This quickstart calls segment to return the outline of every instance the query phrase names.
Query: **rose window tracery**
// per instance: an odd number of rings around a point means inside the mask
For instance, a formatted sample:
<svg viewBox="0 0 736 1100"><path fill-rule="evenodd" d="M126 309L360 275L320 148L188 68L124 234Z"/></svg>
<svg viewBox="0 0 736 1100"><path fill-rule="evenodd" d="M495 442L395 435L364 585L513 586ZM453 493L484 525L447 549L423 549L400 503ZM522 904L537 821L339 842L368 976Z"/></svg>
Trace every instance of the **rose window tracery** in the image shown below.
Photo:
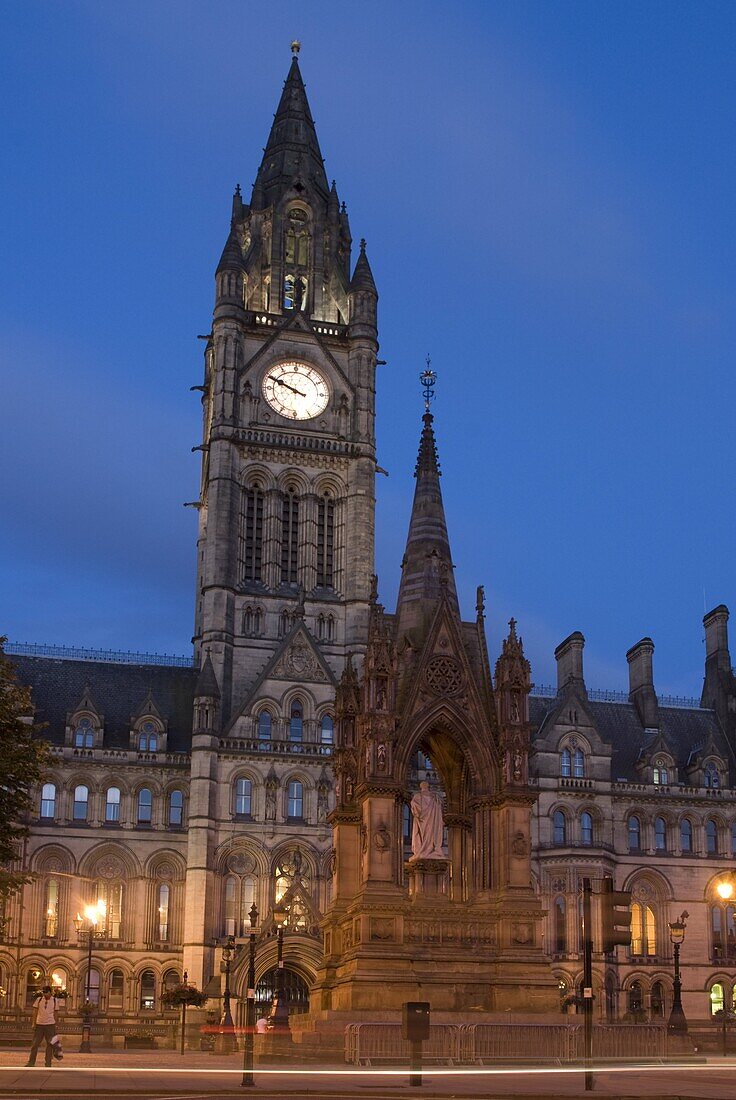
<svg viewBox="0 0 736 1100"><path fill-rule="evenodd" d="M430 691L438 695L453 695L458 693L463 685L463 671L458 661L449 656L442 655L431 658L425 670L425 682Z"/></svg>

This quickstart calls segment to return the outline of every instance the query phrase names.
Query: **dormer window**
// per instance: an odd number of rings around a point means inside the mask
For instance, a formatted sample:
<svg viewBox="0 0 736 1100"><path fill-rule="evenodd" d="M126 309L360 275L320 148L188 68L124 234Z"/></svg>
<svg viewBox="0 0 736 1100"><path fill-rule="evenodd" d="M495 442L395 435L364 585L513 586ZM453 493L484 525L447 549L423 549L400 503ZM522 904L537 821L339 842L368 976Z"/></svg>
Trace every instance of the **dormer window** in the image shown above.
<svg viewBox="0 0 736 1100"><path fill-rule="evenodd" d="M152 721L145 721L141 727L138 736L138 751L154 753L158 751L158 730Z"/></svg>
<svg viewBox="0 0 736 1100"><path fill-rule="evenodd" d="M720 787L720 777L718 769L715 763L709 762L705 767L703 771L703 784L706 788L717 789Z"/></svg>
<svg viewBox="0 0 736 1100"><path fill-rule="evenodd" d="M94 744L94 728L91 719L87 717L83 717L77 721L74 733L73 743L75 748L92 748Z"/></svg>
<svg viewBox="0 0 736 1100"><path fill-rule="evenodd" d="M664 759L659 758L654 761L653 770L653 783L656 785L667 785L669 781L669 771L667 763Z"/></svg>

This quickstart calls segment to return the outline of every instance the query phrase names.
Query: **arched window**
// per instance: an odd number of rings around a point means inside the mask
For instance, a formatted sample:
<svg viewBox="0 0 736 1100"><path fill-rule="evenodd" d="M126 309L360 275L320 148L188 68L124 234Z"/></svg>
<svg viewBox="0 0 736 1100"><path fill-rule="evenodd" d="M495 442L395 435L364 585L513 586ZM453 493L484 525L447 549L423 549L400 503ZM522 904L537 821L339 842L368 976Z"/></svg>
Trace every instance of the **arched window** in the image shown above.
<svg viewBox="0 0 736 1100"><path fill-rule="evenodd" d="M574 750L573 761L573 776L576 778L583 778L585 775L585 757L583 752L580 748Z"/></svg>
<svg viewBox="0 0 736 1100"><path fill-rule="evenodd" d="M300 743L303 737L303 709L302 705L299 701L295 701L291 704L290 713L289 736L290 741Z"/></svg>
<svg viewBox="0 0 736 1100"><path fill-rule="evenodd" d="M632 814L628 819L628 841L629 851L634 852L638 852L641 847L641 826L639 818Z"/></svg>
<svg viewBox="0 0 736 1100"><path fill-rule="evenodd" d="M281 572L281 583L296 584L298 580L299 507L299 498L293 490L289 490L283 495L282 508Z"/></svg>
<svg viewBox="0 0 736 1100"><path fill-rule="evenodd" d="M665 785L669 782L667 764L665 760L659 758L654 761L653 772L653 781L655 785Z"/></svg>
<svg viewBox="0 0 736 1100"><path fill-rule="evenodd" d="M303 820L303 802L304 798L303 785L300 781L293 780L288 783L287 804L287 817L289 821L299 822Z"/></svg>
<svg viewBox="0 0 736 1100"><path fill-rule="evenodd" d="M562 846L566 845L567 839L567 823L565 814L560 810L556 810L553 815L553 843L558 846Z"/></svg>
<svg viewBox="0 0 736 1100"><path fill-rule="evenodd" d="M138 751L153 753L157 751L158 745L158 734L157 729L153 722L145 721L141 727L138 738Z"/></svg>
<svg viewBox="0 0 736 1100"><path fill-rule="evenodd" d="M85 976L85 995L92 1005L99 1005L100 995L100 971L93 967Z"/></svg>
<svg viewBox="0 0 736 1100"><path fill-rule="evenodd" d="M139 824L150 824L152 820L152 793L150 789L146 788L141 788L138 793L137 808L137 820Z"/></svg>
<svg viewBox="0 0 736 1100"><path fill-rule="evenodd" d="M566 905L564 897L556 897L554 905L554 933L555 953L562 954L566 952L567 948L566 917Z"/></svg>
<svg viewBox="0 0 736 1100"><path fill-rule="evenodd" d="M56 803L56 786L50 782L42 786L40 808L40 818L51 820L55 819Z"/></svg>
<svg viewBox="0 0 736 1100"><path fill-rule="evenodd" d="M325 755L329 754L334 743L334 723L331 715L324 715L321 720L320 729L321 753Z"/></svg>
<svg viewBox="0 0 736 1100"><path fill-rule="evenodd" d="M572 773L572 760L570 751L568 748L564 748L560 755L560 773L562 777L571 777Z"/></svg>
<svg viewBox="0 0 736 1100"><path fill-rule="evenodd" d="M282 637L289 633L291 626L291 617L287 609L283 609L279 618L279 633Z"/></svg>
<svg viewBox="0 0 736 1100"><path fill-rule="evenodd" d="M121 1011L124 1007L124 995L125 983L123 971L119 969L115 969L110 972L108 983L108 999L107 1006L109 1010Z"/></svg>
<svg viewBox="0 0 736 1100"><path fill-rule="evenodd" d="M94 743L94 728L91 719L86 716L78 720L74 733L74 747L81 748L92 748Z"/></svg>
<svg viewBox="0 0 736 1100"><path fill-rule="evenodd" d="M44 933L45 937L56 937L58 933L59 919L59 884L58 880L54 878L50 878L46 883Z"/></svg>
<svg viewBox="0 0 736 1100"><path fill-rule="evenodd" d="M585 846L593 846L593 819L591 814L587 811L582 811L580 818L580 834L581 844Z"/></svg>
<svg viewBox="0 0 736 1100"><path fill-rule="evenodd" d="M712 1016L724 1010L725 1002L723 983L717 982L712 984L709 991L710 1007L710 1012Z"/></svg>
<svg viewBox="0 0 736 1100"><path fill-rule="evenodd" d="M168 969L163 976L163 987L165 991L170 991L180 984L179 972L174 969Z"/></svg>
<svg viewBox="0 0 736 1100"><path fill-rule="evenodd" d="M120 819L120 809L121 793L119 788L115 787L107 788L105 806L105 823L117 823Z"/></svg>
<svg viewBox="0 0 736 1100"><path fill-rule="evenodd" d="M244 778L240 778L235 781L234 796L234 812L237 817L251 818L252 814L252 783L250 779Z"/></svg>
<svg viewBox="0 0 736 1100"><path fill-rule="evenodd" d="M705 766L703 775L704 781L704 785L706 788L717 789L720 787L720 777L718 769L714 762L710 762Z"/></svg>
<svg viewBox="0 0 736 1100"><path fill-rule="evenodd" d="M143 1010L151 1010L155 1009L156 993L156 982L154 970L146 970L141 974L140 983L140 1008Z"/></svg>
<svg viewBox="0 0 736 1100"><path fill-rule="evenodd" d="M665 1003L664 990L662 983L658 981L653 983L651 990L650 1005L651 1016L653 1020L664 1018Z"/></svg>
<svg viewBox="0 0 736 1100"><path fill-rule="evenodd" d="M241 494L239 541L239 577L241 581L259 582L262 578L263 522L264 508L264 494L259 486L245 487ZM252 626L252 621L250 627L246 627L245 632L250 633Z"/></svg>
<svg viewBox="0 0 736 1100"><path fill-rule="evenodd" d="M183 824L183 814L184 796L182 790L176 789L170 792L168 807L168 823L170 826L179 827Z"/></svg>
<svg viewBox="0 0 736 1100"><path fill-rule="evenodd" d="M159 941L164 942L168 941L169 937L169 913L170 891L169 885L165 883L161 883L158 888L158 899L157 914L158 936Z"/></svg>
<svg viewBox="0 0 736 1100"><path fill-rule="evenodd" d="M104 909L104 918L97 927L109 939L119 939L121 935L121 928L123 889L123 882L101 879L96 882L96 898Z"/></svg>
<svg viewBox="0 0 736 1100"><path fill-rule="evenodd" d="M667 828L665 819L659 815L654 821L654 829L655 851L667 851Z"/></svg>
<svg viewBox="0 0 736 1100"><path fill-rule="evenodd" d="M256 881L252 876L248 875L241 877L232 873L225 878L224 889L224 935L229 936L241 937L250 933L250 911L256 897Z"/></svg>
<svg viewBox="0 0 736 1100"><path fill-rule="evenodd" d="M628 1012L635 1016L643 1011L643 993L641 985L639 981L633 981L629 987L627 992Z"/></svg>
<svg viewBox="0 0 736 1100"><path fill-rule="evenodd" d="M692 824L688 818L683 818L680 825L680 845L682 853L688 853L692 852L693 848L692 842L693 838Z"/></svg>
<svg viewBox="0 0 736 1100"><path fill-rule="evenodd" d="M657 951L656 918L653 908L641 902L633 902L631 906L631 936L632 940L631 951L632 955L643 956L649 956L656 955Z"/></svg>
<svg viewBox="0 0 736 1100"><path fill-rule="evenodd" d="M73 818L74 821L83 822L87 820L88 814L89 791L87 785L79 785L74 789Z"/></svg>
<svg viewBox="0 0 736 1100"><path fill-rule="evenodd" d="M271 740L272 732L272 716L268 710L262 710L258 716L258 740L262 743L262 747L266 747Z"/></svg>
<svg viewBox="0 0 736 1100"><path fill-rule="evenodd" d="M736 908L732 905L719 905L712 906L711 913L712 957L714 961L726 961L732 963L736 958Z"/></svg>
<svg viewBox="0 0 736 1100"><path fill-rule="evenodd" d="M55 967L52 971L50 977L50 982L55 997L67 989L67 973L65 969L61 967ZM57 1006L57 1011L63 1007L65 1007L63 998Z"/></svg>
<svg viewBox="0 0 736 1100"><path fill-rule="evenodd" d="M329 492L320 497L318 505L317 558L317 587L334 588L334 532L335 502Z"/></svg>
<svg viewBox="0 0 736 1100"><path fill-rule="evenodd" d="M708 855L718 855L718 828L715 820L708 818L705 823L706 851Z"/></svg>

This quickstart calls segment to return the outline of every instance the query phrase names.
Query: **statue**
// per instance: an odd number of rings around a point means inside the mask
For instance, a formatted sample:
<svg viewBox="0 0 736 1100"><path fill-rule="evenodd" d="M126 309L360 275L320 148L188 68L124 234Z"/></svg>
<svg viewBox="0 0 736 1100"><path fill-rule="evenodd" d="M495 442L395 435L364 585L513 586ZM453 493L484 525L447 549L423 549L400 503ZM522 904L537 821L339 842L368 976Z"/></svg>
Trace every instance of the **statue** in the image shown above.
<svg viewBox="0 0 736 1100"><path fill-rule="evenodd" d="M410 807L413 820L412 837L412 850L413 858L434 859L447 859L442 849L443 831L443 819L441 798L437 793L430 790L428 781L424 780L420 784L420 789L412 798Z"/></svg>

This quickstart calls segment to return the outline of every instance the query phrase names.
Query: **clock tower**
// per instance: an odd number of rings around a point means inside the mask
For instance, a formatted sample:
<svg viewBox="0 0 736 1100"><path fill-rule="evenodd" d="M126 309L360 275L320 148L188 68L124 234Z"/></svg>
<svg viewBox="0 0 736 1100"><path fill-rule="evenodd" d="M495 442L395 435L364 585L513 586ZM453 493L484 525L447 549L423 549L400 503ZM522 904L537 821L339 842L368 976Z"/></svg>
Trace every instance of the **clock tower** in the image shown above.
<svg viewBox="0 0 736 1100"><path fill-rule="evenodd" d="M219 735L241 737L253 733L259 679L298 629L300 645L281 656L295 683L323 663L326 677L340 677L347 651L361 651L366 640L374 545L376 307L377 292L362 240L356 265L351 267L351 233L345 204L327 179L294 43L292 61L248 204L236 187L229 233L215 276L216 292L212 329L205 349L201 494L199 502L198 568L194 643L201 667L208 655L220 692Z"/></svg>

